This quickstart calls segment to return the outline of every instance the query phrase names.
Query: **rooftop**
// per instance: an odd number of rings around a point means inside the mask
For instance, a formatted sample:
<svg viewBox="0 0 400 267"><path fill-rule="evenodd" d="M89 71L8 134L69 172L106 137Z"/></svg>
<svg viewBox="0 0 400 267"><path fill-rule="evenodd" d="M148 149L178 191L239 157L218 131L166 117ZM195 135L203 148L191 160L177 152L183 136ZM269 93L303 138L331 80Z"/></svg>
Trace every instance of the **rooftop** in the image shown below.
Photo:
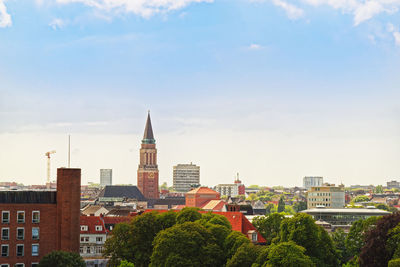
<svg viewBox="0 0 400 267"><path fill-rule="evenodd" d="M312 209L304 210L299 212L310 214L332 213L344 213L349 214L353 213L364 214L383 215L391 214L390 213L390 212L383 210L378 209L360 208L350 208L336 209L318 208L314 208Z"/></svg>

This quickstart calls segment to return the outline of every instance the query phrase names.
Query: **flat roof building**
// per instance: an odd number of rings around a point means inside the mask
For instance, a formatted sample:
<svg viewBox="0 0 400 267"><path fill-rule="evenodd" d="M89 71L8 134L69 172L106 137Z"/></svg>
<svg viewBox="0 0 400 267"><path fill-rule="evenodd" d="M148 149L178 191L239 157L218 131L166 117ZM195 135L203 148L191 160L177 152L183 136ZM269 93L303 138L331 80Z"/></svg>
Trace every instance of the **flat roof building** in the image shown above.
<svg viewBox="0 0 400 267"><path fill-rule="evenodd" d="M323 206L329 208L344 208L345 204L345 197L344 186L338 186L340 187L332 186L320 186L316 187L312 187L307 193L307 205L308 209L315 208L319 206Z"/></svg>
<svg viewBox="0 0 400 267"><path fill-rule="evenodd" d="M314 208L305 210L299 212L304 213L311 215L315 220L324 221L332 225L343 226L351 225L354 222L360 219L366 219L370 217L377 216L382 216L390 214L390 212L373 208L345 208L341 209L321 208Z"/></svg>
<svg viewBox="0 0 400 267"><path fill-rule="evenodd" d="M179 164L173 167L173 189L179 192L187 192L191 190L192 189L192 185L196 185L200 184L200 166L196 166L196 165L191 163L189 164Z"/></svg>
<svg viewBox="0 0 400 267"><path fill-rule="evenodd" d="M308 190L312 187L318 186L322 186L323 184L323 177L311 176L307 176L303 178L303 187L307 189Z"/></svg>
<svg viewBox="0 0 400 267"><path fill-rule="evenodd" d="M100 186L103 187L108 185L112 185L112 169L100 169Z"/></svg>

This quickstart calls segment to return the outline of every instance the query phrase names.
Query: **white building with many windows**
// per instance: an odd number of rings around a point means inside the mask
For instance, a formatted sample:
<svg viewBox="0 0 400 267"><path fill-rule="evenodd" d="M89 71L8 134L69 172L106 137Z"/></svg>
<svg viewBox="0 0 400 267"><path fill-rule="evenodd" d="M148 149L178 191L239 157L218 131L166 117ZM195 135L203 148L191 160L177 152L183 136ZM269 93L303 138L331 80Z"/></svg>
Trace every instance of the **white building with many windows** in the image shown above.
<svg viewBox="0 0 400 267"><path fill-rule="evenodd" d="M107 231L105 227L104 222L101 217L97 216L80 216L80 254L84 259L91 258L102 258L102 256L105 240L106 242Z"/></svg>
<svg viewBox="0 0 400 267"><path fill-rule="evenodd" d="M177 164L179 165L173 167L173 189L179 192L187 192L191 190L191 186L200 184L200 167L195 165L196 164L189 163L191 164Z"/></svg>

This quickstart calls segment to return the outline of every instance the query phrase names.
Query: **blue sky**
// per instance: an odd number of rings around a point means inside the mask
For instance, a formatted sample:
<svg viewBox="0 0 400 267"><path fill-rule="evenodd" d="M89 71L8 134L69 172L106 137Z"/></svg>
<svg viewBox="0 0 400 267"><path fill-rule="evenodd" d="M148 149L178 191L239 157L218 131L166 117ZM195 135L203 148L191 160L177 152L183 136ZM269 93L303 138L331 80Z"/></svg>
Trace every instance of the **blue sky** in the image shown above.
<svg viewBox="0 0 400 267"><path fill-rule="evenodd" d="M134 0L44 0L38 1L0 0L0 140L1 180L15 179L27 183L43 183L45 160L41 155L49 149L65 150L65 135L71 132L76 138L76 166L84 168L83 182L98 180L98 168L112 167L118 183L134 183L140 137L142 133L147 110L151 108L155 133L159 146L161 179L171 184L173 164L193 161L201 166L204 184L213 185L214 181L227 184L238 170L250 184L267 184L299 185L304 175L321 175L331 182L384 184L388 179L397 179L400 169L396 161L399 157L400 31L399 0L213 0L154 0L150 1ZM55 159L55 166L62 166L65 157L60 152ZM27 168L15 171L20 164L26 164ZM101 151L109 151L100 158Z"/></svg>

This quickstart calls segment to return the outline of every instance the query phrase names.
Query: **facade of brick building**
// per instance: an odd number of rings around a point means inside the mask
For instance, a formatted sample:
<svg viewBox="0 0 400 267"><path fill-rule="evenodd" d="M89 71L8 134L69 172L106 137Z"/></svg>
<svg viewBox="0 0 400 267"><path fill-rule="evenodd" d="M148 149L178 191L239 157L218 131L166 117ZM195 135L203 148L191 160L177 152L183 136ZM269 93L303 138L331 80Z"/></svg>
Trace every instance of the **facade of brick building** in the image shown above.
<svg viewBox="0 0 400 267"><path fill-rule="evenodd" d="M213 200L220 200L220 193L217 192L207 187L200 187L190 191L185 194L186 205L184 206L191 207L197 207L201 208L209 202Z"/></svg>
<svg viewBox="0 0 400 267"><path fill-rule="evenodd" d="M81 170L61 168L57 170L57 191L0 191L0 228L1 232L0 243L1 250L0 259L0 266L14 266L21 267L36 266L43 256L55 250L61 250L79 253L79 228L80 206L80 190Z"/></svg>
<svg viewBox="0 0 400 267"><path fill-rule="evenodd" d="M157 151L150 118L150 114L149 112L147 119L145 130L141 146L140 153L140 162L137 173L137 185L140 190L146 199L159 199L159 174L157 162Z"/></svg>

